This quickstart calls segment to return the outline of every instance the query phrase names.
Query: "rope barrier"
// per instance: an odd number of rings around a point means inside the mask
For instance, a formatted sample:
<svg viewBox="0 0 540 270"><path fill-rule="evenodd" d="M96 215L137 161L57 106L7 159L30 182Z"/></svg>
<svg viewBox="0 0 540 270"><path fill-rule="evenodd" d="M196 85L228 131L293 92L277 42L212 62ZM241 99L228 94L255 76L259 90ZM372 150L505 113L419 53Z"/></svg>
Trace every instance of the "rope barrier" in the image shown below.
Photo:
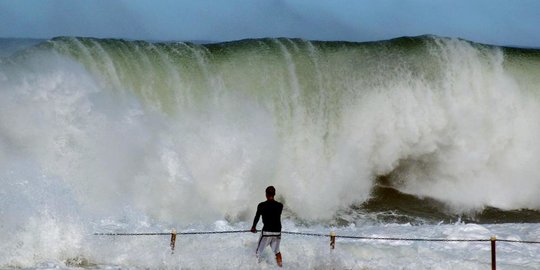
<svg viewBox="0 0 540 270"><path fill-rule="evenodd" d="M330 236L329 234L325 234L311 233L295 232L282 231L281 233L284 234L298 235L309 236L326 237Z"/></svg>
<svg viewBox="0 0 540 270"><path fill-rule="evenodd" d="M176 234L187 235L194 235L213 234L223 234L242 233L246 233L251 231L249 230L238 230L234 231L208 231L190 232L184 232L178 233Z"/></svg>
<svg viewBox="0 0 540 270"><path fill-rule="evenodd" d="M498 242L504 242L519 243L536 244L540 244L540 241L532 241L516 240L501 239L497 239Z"/></svg>
<svg viewBox="0 0 540 270"><path fill-rule="evenodd" d="M432 238L411 238L389 237L371 237L361 236L339 235L335 234L335 238L351 239L366 240L399 241L414 241L437 242L487 242L492 241L489 239L454 239ZM171 232L158 233L160 232L151 232L149 233L93 233L97 236L170 236ZM200 235L223 234L247 233L251 230L231 230L229 231L204 231L182 232L177 232L176 235ZM282 234L296 235L320 237L329 237L333 235L329 234L299 232L282 231ZM540 241L517 240L503 239L497 239L498 242L504 242L534 244L540 244Z"/></svg>
<svg viewBox="0 0 540 270"><path fill-rule="evenodd" d="M101 236L148 236L165 235L169 235L172 233L95 233L92 235Z"/></svg>
<svg viewBox="0 0 540 270"><path fill-rule="evenodd" d="M214 234L224 234L241 233L250 232L250 230L237 230L233 231L206 231L184 232L178 232L175 234L180 235L193 235ZM165 235L169 236L172 233L169 232L165 233L94 233L94 235L99 236L148 236Z"/></svg>
<svg viewBox="0 0 540 270"><path fill-rule="evenodd" d="M407 238L385 237L374 237L352 236L342 236L336 235L337 238L355 239L364 240L376 240L397 241L416 241L437 242L488 242L491 240L489 239L452 239L430 238Z"/></svg>

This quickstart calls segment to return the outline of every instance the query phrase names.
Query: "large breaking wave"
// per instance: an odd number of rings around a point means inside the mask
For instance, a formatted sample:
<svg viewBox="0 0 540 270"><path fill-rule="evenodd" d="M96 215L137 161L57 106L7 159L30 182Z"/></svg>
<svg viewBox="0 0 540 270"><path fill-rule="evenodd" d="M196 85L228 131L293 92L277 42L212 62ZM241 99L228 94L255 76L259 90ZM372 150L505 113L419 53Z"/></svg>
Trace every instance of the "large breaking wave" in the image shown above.
<svg viewBox="0 0 540 270"><path fill-rule="evenodd" d="M362 204L377 198L376 186L389 187L399 193L436 201L448 212L458 214L479 212L486 207L506 210L527 209L540 210L540 75L540 51L504 48L476 44L461 40L432 37L416 37L369 43L315 42L292 39L264 39L205 45L79 38L55 38L0 60L0 170L2 225L17 240L28 236L16 235L40 223L59 230L82 232L103 224L107 219L124 221L127 227L151 221L184 226L224 219L234 222L251 220L255 203L263 199L264 186L276 185L279 199L285 202L289 218L315 222L329 220L350 207L362 208ZM386 210L404 202L388 200ZM56 234L55 242L68 241ZM34 242L33 249L46 250ZM69 241L80 241L74 234ZM6 245L19 241L5 240Z"/></svg>
<svg viewBox="0 0 540 270"><path fill-rule="evenodd" d="M15 166L19 161L47 178L58 178L61 187L69 190L84 207L135 205L160 218L189 217L243 216L260 197L260 191L269 183L275 184L292 213L306 219L330 218L337 210L368 199L378 176L387 176L391 185L402 192L443 201L456 211L477 210L489 206L505 209L540 208L540 171L537 166L540 162L540 120L539 87L540 57L537 51L504 49L478 45L459 40L424 37L371 43L312 42L286 39L254 40L208 45L179 43L165 44L79 38L60 38L51 40L4 61L2 68L1 142L3 167ZM41 182L40 178L30 177L29 182ZM199 207L186 209L186 203Z"/></svg>

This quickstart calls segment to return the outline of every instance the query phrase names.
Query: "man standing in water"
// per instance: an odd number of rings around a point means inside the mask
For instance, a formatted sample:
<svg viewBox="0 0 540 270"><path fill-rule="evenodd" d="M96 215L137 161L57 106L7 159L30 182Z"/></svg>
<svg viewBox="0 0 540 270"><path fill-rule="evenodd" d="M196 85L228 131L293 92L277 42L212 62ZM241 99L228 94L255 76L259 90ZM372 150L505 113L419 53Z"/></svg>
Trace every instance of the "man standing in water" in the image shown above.
<svg viewBox="0 0 540 270"><path fill-rule="evenodd" d="M275 192L275 188L269 185L266 189L266 201L262 202L258 205L257 210L251 230L251 232L255 233L257 232L256 227L260 217L262 215L263 226L260 238L256 252L256 255L259 260L262 253L266 246L270 245L275 255L278 266L282 268L282 257L279 248L281 236L281 213L284 205L274 200Z"/></svg>

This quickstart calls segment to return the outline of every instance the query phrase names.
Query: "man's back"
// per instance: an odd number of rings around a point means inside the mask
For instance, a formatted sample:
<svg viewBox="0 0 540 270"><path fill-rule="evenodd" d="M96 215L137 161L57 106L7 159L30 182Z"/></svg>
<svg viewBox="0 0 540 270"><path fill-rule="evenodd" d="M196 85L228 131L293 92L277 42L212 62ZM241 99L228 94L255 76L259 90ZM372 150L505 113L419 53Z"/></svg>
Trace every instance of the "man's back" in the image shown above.
<svg viewBox="0 0 540 270"><path fill-rule="evenodd" d="M258 205L257 210L256 218L258 221L258 216L262 214L263 227L262 231L275 232L281 232L281 223L280 219L283 207L284 205L274 200L268 200L263 202Z"/></svg>

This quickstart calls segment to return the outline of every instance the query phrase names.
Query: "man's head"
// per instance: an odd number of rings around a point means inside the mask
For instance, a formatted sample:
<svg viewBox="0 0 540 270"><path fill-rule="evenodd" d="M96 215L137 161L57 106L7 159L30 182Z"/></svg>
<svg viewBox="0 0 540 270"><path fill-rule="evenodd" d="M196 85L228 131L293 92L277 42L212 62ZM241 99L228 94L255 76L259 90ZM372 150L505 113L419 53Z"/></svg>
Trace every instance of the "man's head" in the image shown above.
<svg viewBox="0 0 540 270"><path fill-rule="evenodd" d="M275 195L275 188L272 186L268 186L266 189L266 195L267 199L273 199Z"/></svg>

